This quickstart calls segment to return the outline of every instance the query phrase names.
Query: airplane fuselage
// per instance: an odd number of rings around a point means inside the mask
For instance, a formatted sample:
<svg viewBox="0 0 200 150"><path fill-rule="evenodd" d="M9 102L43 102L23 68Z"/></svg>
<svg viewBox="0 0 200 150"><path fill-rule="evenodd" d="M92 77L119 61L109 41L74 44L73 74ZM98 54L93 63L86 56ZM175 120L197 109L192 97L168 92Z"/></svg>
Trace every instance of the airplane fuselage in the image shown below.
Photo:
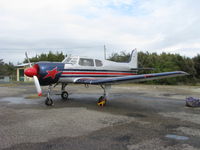
<svg viewBox="0 0 200 150"><path fill-rule="evenodd" d="M112 66L110 66L110 69L104 69L109 67L95 67L97 66L84 67L76 65L71 64L46 62L40 62L34 65L35 68L38 68L39 73L37 74L39 75L38 78L41 85L46 85L53 84L58 82L63 83L74 83L74 79L75 80L79 78L100 78L117 77L124 76L135 75L137 74L136 71L128 70L125 71L125 69L119 70L119 68L117 69L112 69L111 70Z"/></svg>

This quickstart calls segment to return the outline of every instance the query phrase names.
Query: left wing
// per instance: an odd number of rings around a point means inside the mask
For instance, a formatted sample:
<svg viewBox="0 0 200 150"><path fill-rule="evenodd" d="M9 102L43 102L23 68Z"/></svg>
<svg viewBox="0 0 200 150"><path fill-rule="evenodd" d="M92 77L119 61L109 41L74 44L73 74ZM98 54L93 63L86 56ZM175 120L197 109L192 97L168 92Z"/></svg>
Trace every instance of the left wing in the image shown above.
<svg viewBox="0 0 200 150"><path fill-rule="evenodd" d="M160 79L165 78L181 76L188 75L188 73L181 71L177 71L173 72L169 72L157 73L147 74L135 75L119 77L107 78L78 78L74 80L74 83L81 84L91 84L95 85L102 84L112 84L121 83L134 82L150 80Z"/></svg>

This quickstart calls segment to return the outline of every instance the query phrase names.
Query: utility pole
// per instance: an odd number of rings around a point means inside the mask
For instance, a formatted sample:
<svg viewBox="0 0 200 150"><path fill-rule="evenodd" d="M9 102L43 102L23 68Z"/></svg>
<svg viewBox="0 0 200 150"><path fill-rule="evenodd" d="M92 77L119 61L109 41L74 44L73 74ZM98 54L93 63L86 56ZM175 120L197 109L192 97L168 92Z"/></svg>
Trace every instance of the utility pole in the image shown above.
<svg viewBox="0 0 200 150"><path fill-rule="evenodd" d="M106 61L106 46L104 44L104 58Z"/></svg>

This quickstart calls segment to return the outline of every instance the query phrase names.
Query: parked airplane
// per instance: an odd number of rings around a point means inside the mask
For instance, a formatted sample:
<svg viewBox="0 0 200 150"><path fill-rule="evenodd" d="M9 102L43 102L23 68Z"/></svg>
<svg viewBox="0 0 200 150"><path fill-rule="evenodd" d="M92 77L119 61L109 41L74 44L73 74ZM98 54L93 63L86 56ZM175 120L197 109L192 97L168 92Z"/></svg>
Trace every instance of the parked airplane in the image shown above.
<svg viewBox="0 0 200 150"><path fill-rule="evenodd" d="M53 105L53 101L51 95L52 88L59 84L62 84L61 91L62 91L61 95L62 99L67 100L68 98L68 93L65 89L68 84L75 84L94 85L98 85L104 90L104 94L99 98L98 103L99 106L105 106L107 99L107 93L108 89L110 89L112 84L128 83L149 80L160 79L164 78L182 76L187 75L187 73L182 71L167 72L147 74L143 74L137 75L137 71L139 70L138 65L137 51L133 50L128 63L119 63L107 60L103 60L77 56L72 57L70 56L66 58L61 62L39 62L31 66L31 65L26 52L26 56L31 67L25 70L25 75L29 77L33 77L38 95L41 96L42 92L40 85L43 86L49 86L48 91L47 97L44 103L49 106Z"/></svg>

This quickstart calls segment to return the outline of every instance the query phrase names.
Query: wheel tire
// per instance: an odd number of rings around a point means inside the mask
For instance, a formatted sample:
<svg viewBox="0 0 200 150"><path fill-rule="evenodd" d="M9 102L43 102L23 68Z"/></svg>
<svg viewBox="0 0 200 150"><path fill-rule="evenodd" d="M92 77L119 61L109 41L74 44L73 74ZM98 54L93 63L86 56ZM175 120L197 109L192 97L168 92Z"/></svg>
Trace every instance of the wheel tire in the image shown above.
<svg viewBox="0 0 200 150"><path fill-rule="evenodd" d="M102 101L104 97L102 95L100 98L99 96L98 103Z"/></svg>
<svg viewBox="0 0 200 150"><path fill-rule="evenodd" d="M97 104L99 104L97 105L102 107L106 105L106 103L107 99L103 96L102 95L99 99Z"/></svg>
<svg viewBox="0 0 200 150"><path fill-rule="evenodd" d="M53 100L51 98L47 98L45 101L45 104L48 106L52 106L53 104Z"/></svg>
<svg viewBox="0 0 200 150"><path fill-rule="evenodd" d="M64 91L63 91L61 95L62 99L64 100L68 100L68 94L69 96L68 92Z"/></svg>

